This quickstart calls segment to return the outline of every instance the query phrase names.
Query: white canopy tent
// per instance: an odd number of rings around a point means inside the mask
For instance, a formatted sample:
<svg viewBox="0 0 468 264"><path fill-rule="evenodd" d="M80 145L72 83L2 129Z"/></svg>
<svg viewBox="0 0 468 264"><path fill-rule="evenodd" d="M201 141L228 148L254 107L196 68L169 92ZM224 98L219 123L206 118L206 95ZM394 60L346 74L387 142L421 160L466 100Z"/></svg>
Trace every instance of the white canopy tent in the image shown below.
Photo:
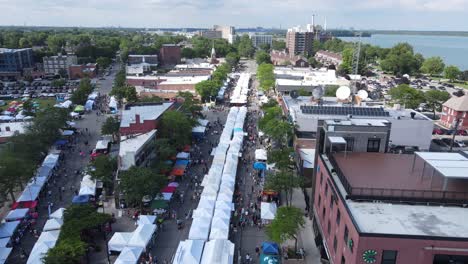
<svg viewBox="0 0 468 264"><path fill-rule="evenodd" d="M9 212L5 218L3 218L7 221L13 221L20 220L26 217L29 212L30 209L28 208L20 208L13 210L9 211Z"/></svg>
<svg viewBox="0 0 468 264"><path fill-rule="evenodd" d="M213 217L220 218L228 219L228 221L231 217L231 210L222 209L216 208L214 212Z"/></svg>
<svg viewBox="0 0 468 264"><path fill-rule="evenodd" d="M128 243L130 240L133 234L132 232L115 232L111 239L110 239L108 243L108 247L109 251L114 251L121 252L126 246L127 248Z"/></svg>
<svg viewBox="0 0 468 264"><path fill-rule="evenodd" d="M17 202L22 202L33 201L37 199L42 188L42 185L27 185L20 197L17 200Z"/></svg>
<svg viewBox="0 0 468 264"><path fill-rule="evenodd" d="M210 240L217 239L228 239L229 235L229 219L216 217L212 219L210 234Z"/></svg>
<svg viewBox="0 0 468 264"><path fill-rule="evenodd" d="M225 188L221 188L219 194L218 192L217 201L223 201L232 202L233 196L233 192L230 190Z"/></svg>
<svg viewBox="0 0 468 264"><path fill-rule="evenodd" d="M196 210L195 208L192 214L192 218L209 218L213 217L213 211L207 208L197 208Z"/></svg>
<svg viewBox="0 0 468 264"><path fill-rule="evenodd" d="M82 180L81 183L79 193L79 195L92 195L94 196L96 192L96 181L92 179L90 175L85 175Z"/></svg>
<svg viewBox="0 0 468 264"><path fill-rule="evenodd" d="M255 160L260 161L266 161L267 159L267 151L264 149L256 149L255 152Z"/></svg>
<svg viewBox="0 0 468 264"><path fill-rule="evenodd" d="M201 208L205 208L210 210L213 211L215 206L215 200L205 199L200 199L199 203L197 207L197 209Z"/></svg>
<svg viewBox="0 0 468 264"><path fill-rule="evenodd" d="M188 239L195 240L201 240L205 241L208 240L210 229L211 218L208 218L205 217L201 218L195 218L193 221L189 232Z"/></svg>
<svg viewBox="0 0 468 264"><path fill-rule="evenodd" d="M145 249L151 240L156 230L156 225L152 224L142 224L144 225L139 225L135 231L133 233L128 243L128 246L137 247L141 247Z"/></svg>
<svg viewBox="0 0 468 264"><path fill-rule="evenodd" d="M48 251L50 249L54 247L58 239L60 232L60 230L56 230L58 231L54 231L42 232L34 246L30 254L28 259L27 264L43 264L42 259L44 256Z"/></svg>
<svg viewBox="0 0 468 264"><path fill-rule="evenodd" d="M60 229L63 224L63 220L62 219L58 219L52 218L48 220L47 220L44 226L43 230L44 232L47 231L60 230Z"/></svg>
<svg viewBox="0 0 468 264"><path fill-rule="evenodd" d="M205 244L205 246L200 264L214 264L212 263L221 264L234 264L234 244L228 240L211 240Z"/></svg>
<svg viewBox="0 0 468 264"><path fill-rule="evenodd" d="M261 219L268 220L272 220L274 219L276 215L277 207L276 203L273 202L271 203L262 202L261 205Z"/></svg>
<svg viewBox="0 0 468 264"><path fill-rule="evenodd" d="M62 219L63 221L63 215L66 209L64 208L60 208L58 209L50 215L50 218L58 219Z"/></svg>
<svg viewBox="0 0 468 264"><path fill-rule="evenodd" d="M137 222L137 225L150 224L155 224L157 217L154 215L140 215Z"/></svg>
<svg viewBox="0 0 468 264"><path fill-rule="evenodd" d="M227 201L223 200L217 200L215 206L216 210L227 210L232 211L234 210L234 206L232 202Z"/></svg>
<svg viewBox="0 0 468 264"><path fill-rule="evenodd" d="M179 152L176 156L177 159L189 159L190 157L190 153L186 152Z"/></svg>
<svg viewBox="0 0 468 264"><path fill-rule="evenodd" d="M115 264L137 264L139 261L143 251L143 248L139 247L127 247L123 248L118 257L114 263Z"/></svg>
<svg viewBox="0 0 468 264"><path fill-rule="evenodd" d="M10 248L2 247L0 249L0 264L4 264L8 258L10 254L13 249L14 248Z"/></svg>
<svg viewBox="0 0 468 264"><path fill-rule="evenodd" d="M10 238L9 237L7 238L1 238L0 241L0 248L4 247L8 247L7 246L10 241Z"/></svg>
<svg viewBox="0 0 468 264"><path fill-rule="evenodd" d="M20 223L20 221L14 221L10 222L6 222L1 224L0 227L0 238L8 238L12 236L18 227Z"/></svg>
<svg viewBox="0 0 468 264"><path fill-rule="evenodd" d="M175 264L199 264L202 256L204 244L205 244L205 241L201 240L186 240L180 242L176 252L172 263Z"/></svg>

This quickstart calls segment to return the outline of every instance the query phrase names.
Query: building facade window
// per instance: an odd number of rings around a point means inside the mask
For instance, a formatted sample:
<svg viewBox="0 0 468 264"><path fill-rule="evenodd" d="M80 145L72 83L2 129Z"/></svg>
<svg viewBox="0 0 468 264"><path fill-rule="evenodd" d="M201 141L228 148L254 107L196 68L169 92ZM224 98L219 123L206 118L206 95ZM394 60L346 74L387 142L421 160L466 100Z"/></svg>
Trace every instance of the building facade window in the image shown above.
<svg viewBox="0 0 468 264"><path fill-rule="evenodd" d="M393 250L384 250L382 254L382 264L396 264L397 255L397 251Z"/></svg>
<svg viewBox="0 0 468 264"><path fill-rule="evenodd" d="M325 207L323 207L322 212L323 217L324 219L326 215L326 211Z"/></svg>
<svg viewBox="0 0 468 264"><path fill-rule="evenodd" d="M325 188L325 196L329 195L328 194L328 183L326 183Z"/></svg>
<svg viewBox="0 0 468 264"><path fill-rule="evenodd" d="M338 227L340 225L341 215L339 210L337 210L337 214L336 221Z"/></svg>
<svg viewBox="0 0 468 264"><path fill-rule="evenodd" d="M346 261L344 256L342 256L341 259L341 264L346 264Z"/></svg>
<svg viewBox="0 0 468 264"><path fill-rule="evenodd" d="M348 242L349 231L347 227L348 226L345 226L344 235L344 241L347 246Z"/></svg>
<svg viewBox="0 0 468 264"><path fill-rule="evenodd" d="M318 207L322 206L321 205L321 197L319 193L318 198Z"/></svg>
<svg viewBox="0 0 468 264"><path fill-rule="evenodd" d="M323 181L323 173L320 173L320 185L322 185Z"/></svg>
<svg viewBox="0 0 468 264"><path fill-rule="evenodd" d="M373 139L368 139L367 150L367 152L379 152L380 148L380 139L376 138L371 138Z"/></svg>
<svg viewBox="0 0 468 264"><path fill-rule="evenodd" d="M330 199L330 207L329 205L330 210L333 210L333 204L334 206L333 199Z"/></svg>
<svg viewBox="0 0 468 264"><path fill-rule="evenodd" d="M328 222L327 233L330 234L331 230L331 226L330 219Z"/></svg>
<svg viewBox="0 0 468 264"><path fill-rule="evenodd" d="M334 237L333 244L334 252L336 252L337 248L337 239L335 235Z"/></svg>

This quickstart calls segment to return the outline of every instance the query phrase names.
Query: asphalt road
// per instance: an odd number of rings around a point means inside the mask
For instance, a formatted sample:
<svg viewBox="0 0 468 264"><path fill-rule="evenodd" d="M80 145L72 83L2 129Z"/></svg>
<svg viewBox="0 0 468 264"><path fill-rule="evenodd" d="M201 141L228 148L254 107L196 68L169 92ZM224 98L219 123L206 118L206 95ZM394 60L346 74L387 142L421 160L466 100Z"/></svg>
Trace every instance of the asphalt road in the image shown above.
<svg viewBox="0 0 468 264"><path fill-rule="evenodd" d="M75 173L76 170L83 170L89 162L88 156L84 157L80 156L80 151L88 153L93 149L100 136L101 125L107 117L103 115L96 116L96 110L84 115L82 119L76 121L76 126L79 131L83 131L82 135L75 135L75 145L73 150L65 150L64 159L60 164L56 173L56 177L50 178L48 188L42 193L46 194L50 189L51 193L50 199L44 195L40 196L38 208L39 217L34 228L40 233L48 217L47 203L52 201L53 205L52 212L61 207L68 207L71 203L72 199L74 195L74 191L79 189L80 183L82 176ZM20 247L29 255L37 239L31 233L26 232L19 244L15 246L8 260L8 264L26 263L26 259L20 258ZM117 69L113 69L111 76L106 76L106 81L99 81L98 90L101 94L108 94L112 88L112 83ZM61 187L65 187L65 191L61 192ZM88 145L83 144L88 140Z"/></svg>

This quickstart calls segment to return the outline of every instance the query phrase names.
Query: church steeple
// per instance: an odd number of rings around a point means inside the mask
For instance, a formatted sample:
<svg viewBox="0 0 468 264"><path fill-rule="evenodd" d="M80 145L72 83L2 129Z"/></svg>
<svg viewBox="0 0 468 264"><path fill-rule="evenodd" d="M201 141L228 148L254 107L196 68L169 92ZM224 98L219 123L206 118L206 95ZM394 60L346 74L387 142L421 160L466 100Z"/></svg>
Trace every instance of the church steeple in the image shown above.
<svg viewBox="0 0 468 264"><path fill-rule="evenodd" d="M214 64L215 64L217 60L216 59L216 53L214 45L214 41L213 41L211 53L210 60L211 58L211 63Z"/></svg>

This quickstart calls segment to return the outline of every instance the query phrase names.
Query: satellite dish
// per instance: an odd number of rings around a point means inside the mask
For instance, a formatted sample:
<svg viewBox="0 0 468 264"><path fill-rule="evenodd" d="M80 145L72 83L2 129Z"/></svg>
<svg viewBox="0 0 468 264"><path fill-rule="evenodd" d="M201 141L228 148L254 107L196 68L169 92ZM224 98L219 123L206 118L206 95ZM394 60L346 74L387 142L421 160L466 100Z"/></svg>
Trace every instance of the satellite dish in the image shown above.
<svg viewBox="0 0 468 264"><path fill-rule="evenodd" d="M322 86L320 86L316 87L312 92L312 96L313 94L314 99L318 99L322 98L323 94L324 94Z"/></svg>
<svg viewBox="0 0 468 264"><path fill-rule="evenodd" d="M361 98L363 100L367 99L369 95L368 95L367 91L363 90L359 90L357 94L357 96Z"/></svg>
<svg viewBox="0 0 468 264"><path fill-rule="evenodd" d="M340 100L344 100L348 99L351 93L351 91L349 87L345 86L342 86L338 88L336 92L336 97Z"/></svg>
<svg viewBox="0 0 468 264"><path fill-rule="evenodd" d="M290 96L294 99L297 99L299 96L298 92L295 90L294 90L290 92Z"/></svg>

